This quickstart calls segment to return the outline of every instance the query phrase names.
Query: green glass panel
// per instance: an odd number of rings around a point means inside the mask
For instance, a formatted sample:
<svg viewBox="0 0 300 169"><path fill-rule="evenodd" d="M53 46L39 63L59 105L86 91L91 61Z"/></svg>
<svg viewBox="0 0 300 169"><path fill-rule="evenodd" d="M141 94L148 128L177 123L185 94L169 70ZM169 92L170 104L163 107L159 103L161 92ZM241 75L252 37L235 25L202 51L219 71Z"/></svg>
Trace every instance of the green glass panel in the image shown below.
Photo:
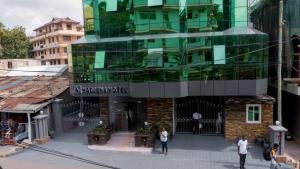
<svg viewBox="0 0 300 169"><path fill-rule="evenodd" d="M214 59L214 64L226 64L225 53L225 46L223 45L217 45L213 47Z"/></svg>
<svg viewBox="0 0 300 169"><path fill-rule="evenodd" d="M245 27L247 26L248 14L248 8L246 7L238 7L236 8L235 9L235 26L238 27Z"/></svg>
<svg viewBox="0 0 300 169"><path fill-rule="evenodd" d="M107 13L108 12L113 11L117 11L117 0L100 0L100 3L103 2L105 3Z"/></svg>
<svg viewBox="0 0 300 169"><path fill-rule="evenodd" d="M248 0L235 0L235 7L239 7L244 6L245 7L246 6L247 8L248 4Z"/></svg>
<svg viewBox="0 0 300 169"><path fill-rule="evenodd" d="M147 68L154 67L163 67L163 56L162 58L163 49L161 48L157 48L155 49L148 49L148 54L145 58L143 62L144 62L145 67L149 67Z"/></svg>
<svg viewBox="0 0 300 169"><path fill-rule="evenodd" d="M98 0L84 0L83 3L83 7L85 23L85 33L88 34L95 34L95 32L99 32L100 27L99 20L99 13L97 5L98 5Z"/></svg>
<svg viewBox="0 0 300 169"><path fill-rule="evenodd" d="M218 9L218 11L223 12L223 0L213 0L213 4L214 3L217 5Z"/></svg>
<svg viewBox="0 0 300 169"><path fill-rule="evenodd" d="M148 6L157 6L162 5L162 0L148 0Z"/></svg>
<svg viewBox="0 0 300 169"><path fill-rule="evenodd" d="M103 51L97 51L96 54L94 66L96 68L104 68L105 58L105 52Z"/></svg>
<svg viewBox="0 0 300 169"><path fill-rule="evenodd" d="M186 1L188 0L179 0L180 12L180 13L184 12L186 5Z"/></svg>

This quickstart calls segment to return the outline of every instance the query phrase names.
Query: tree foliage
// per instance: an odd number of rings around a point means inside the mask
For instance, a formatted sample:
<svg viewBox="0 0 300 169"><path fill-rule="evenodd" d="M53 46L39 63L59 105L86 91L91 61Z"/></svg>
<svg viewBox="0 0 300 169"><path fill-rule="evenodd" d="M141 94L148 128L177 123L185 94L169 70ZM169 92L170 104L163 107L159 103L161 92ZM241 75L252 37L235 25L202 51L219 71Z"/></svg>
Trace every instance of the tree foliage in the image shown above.
<svg viewBox="0 0 300 169"><path fill-rule="evenodd" d="M5 29L3 24L0 21L0 47L1 45L0 52L0 58L27 58L28 56L31 44L28 37L27 37L25 32L25 28L21 27L15 27L12 29Z"/></svg>
<svg viewBox="0 0 300 169"><path fill-rule="evenodd" d="M3 35L5 26L4 25L1 21L0 24L0 59L1 57L3 53L3 52L1 44L1 40Z"/></svg>

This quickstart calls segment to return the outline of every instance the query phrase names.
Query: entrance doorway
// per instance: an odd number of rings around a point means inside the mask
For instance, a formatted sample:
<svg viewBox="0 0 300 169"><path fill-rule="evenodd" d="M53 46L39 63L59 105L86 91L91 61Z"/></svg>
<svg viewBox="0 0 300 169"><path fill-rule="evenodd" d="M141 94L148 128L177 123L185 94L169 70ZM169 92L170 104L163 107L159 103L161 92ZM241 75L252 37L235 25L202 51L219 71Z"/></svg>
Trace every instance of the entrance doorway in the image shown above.
<svg viewBox="0 0 300 169"><path fill-rule="evenodd" d="M142 127L144 123L145 120L146 122L146 103L144 99L133 98L127 97L111 97L109 101L110 115L110 122L115 131L134 131L138 128Z"/></svg>
<svg viewBox="0 0 300 169"><path fill-rule="evenodd" d="M192 117L194 112L197 112L201 114L201 118L198 121L199 124L197 129L197 133L204 135L220 135L224 133L224 115L225 117L224 108L224 97L186 97L184 98L180 98L176 99L175 109L176 131L178 133L192 133L193 129L193 121Z"/></svg>

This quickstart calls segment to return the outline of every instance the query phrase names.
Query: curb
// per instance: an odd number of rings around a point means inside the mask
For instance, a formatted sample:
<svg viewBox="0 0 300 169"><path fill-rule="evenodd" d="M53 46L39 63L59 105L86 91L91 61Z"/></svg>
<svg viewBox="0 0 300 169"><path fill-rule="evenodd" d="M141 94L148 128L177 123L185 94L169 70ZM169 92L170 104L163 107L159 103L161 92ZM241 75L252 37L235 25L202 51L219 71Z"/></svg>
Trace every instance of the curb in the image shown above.
<svg viewBox="0 0 300 169"><path fill-rule="evenodd" d="M6 154L0 154L0 158L4 158L17 154L22 152L26 150L27 148L22 147L20 148L16 148L16 151Z"/></svg>

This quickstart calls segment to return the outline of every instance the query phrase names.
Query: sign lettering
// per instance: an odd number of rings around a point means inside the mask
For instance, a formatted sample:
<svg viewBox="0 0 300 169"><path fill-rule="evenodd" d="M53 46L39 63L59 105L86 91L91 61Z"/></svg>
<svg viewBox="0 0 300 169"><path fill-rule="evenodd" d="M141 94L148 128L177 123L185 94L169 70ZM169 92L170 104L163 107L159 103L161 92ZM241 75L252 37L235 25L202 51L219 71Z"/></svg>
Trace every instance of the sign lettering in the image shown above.
<svg viewBox="0 0 300 169"><path fill-rule="evenodd" d="M127 87L115 86L91 86L93 87L88 86L76 85L73 88L74 94L79 95L105 95L120 94L124 95L128 94L128 89Z"/></svg>

